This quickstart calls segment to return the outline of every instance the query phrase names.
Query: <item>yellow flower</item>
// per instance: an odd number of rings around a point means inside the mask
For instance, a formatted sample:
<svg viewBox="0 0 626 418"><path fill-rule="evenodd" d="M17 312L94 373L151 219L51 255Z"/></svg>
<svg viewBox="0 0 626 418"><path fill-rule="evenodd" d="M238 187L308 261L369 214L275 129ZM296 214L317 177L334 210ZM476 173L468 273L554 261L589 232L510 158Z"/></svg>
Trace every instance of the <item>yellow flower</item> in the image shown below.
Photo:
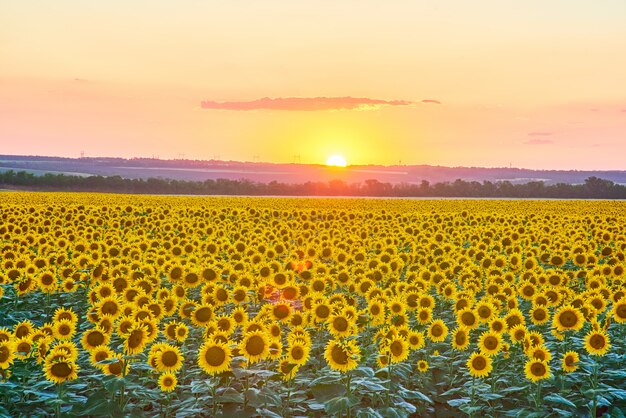
<svg viewBox="0 0 626 418"><path fill-rule="evenodd" d="M429 365L427 361L425 360L419 360L417 364L418 371L423 372L424 372L428 371L429 367Z"/></svg>
<svg viewBox="0 0 626 418"><path fill-rule="evenodd" d="M543 379L547 379L551 377L551 372L550 367L546 361L537 359L535 358L531 358L526 362L525 367L525 372L526 378L530 380L535 383Z"/></svg>
<svg viewBox="0 0 626 418"><path fill-rule="evenodd" d="M354 340L346 340L342 342L338 340L330 340L326 346L324 356L328 364L332 369L344 372L357 368L360 357L360 350Z"/></svg>
<svg viewBox="0 0 626 418"><path fill-rule="evenodd" d="M474 351L468 360L466 365L471 376L480 378L488 376L491 372L493 367L491 358L480 353Z"/></svg>
<svg viewBox="0 0 626 418"><path fill-rule="evenodd" d="M572 351L568 351L563 355L562 362L562 368L564 372L569 373L576 371L578 368L579 357L578 353Z"/></svg>
<svg viewBox="0 0 626 418"><path fill-rule="evenodd" d="M448 328L443 321L443 320L439 319L432 322L428 330L428 335L430 339L434 342L440 342L444 341L448 334Z"/></svg>
<svg viewBox="0 0 626 418"><path fill-rule="evenodd" d="M160 350L156 356L156 366L157 371L162 372L174 372L178 370L183 366L184 358L178 347L167 344L163 344Z"/></svg>
<svg viewBox="0 0 626 418"><path fill-rule="evenodd" d="M502 346L502 339L501 335L495 332L491 332L487 331L480 335L478 343L478 347L481 353L491 357L497 354L500 350Z"/></svg>
<svg viewBox="0 0 626 418"><path fill-rule="evenodd" d="M213 375L221 373L230 369L230 364L232 356L231 350L226 343L211 341L206 341L200 349L198 356L198 365L207 373Z"/></svg>
<svg viewBox="0 0 626 418"><path fill-rule="evenodd" d="M57 384L76 379L79 368L74 362L68 360L60 359L54 361L48 358L47 358L44 364L45 376L47 380Z"/></svg>
<svg viewBox="0 0 626 418"><path fill-rule="evenodd" d="M164 392L169 392L174 391L177 385L177 378L173 373L167 372L161 374L158 381L160 390Z"/></svg>
<svg viewBox="0 0 626 418"><path fill-rule="evenodd" d="M554 315L552 323L553 328L560 332L567 330L571 330L578 331L583 327L584 323L584 319L582 313L577 309L570 306L562 306Z"/></svg>
<svg viewBox="0 0 626 418"><path fill-rule="evenodd" d="M585 337L585 348L589 354L598 356L602 356L606 354L609 350L611 345L610 340L608 335L605 331L601 330L591 330Z"/></svg>

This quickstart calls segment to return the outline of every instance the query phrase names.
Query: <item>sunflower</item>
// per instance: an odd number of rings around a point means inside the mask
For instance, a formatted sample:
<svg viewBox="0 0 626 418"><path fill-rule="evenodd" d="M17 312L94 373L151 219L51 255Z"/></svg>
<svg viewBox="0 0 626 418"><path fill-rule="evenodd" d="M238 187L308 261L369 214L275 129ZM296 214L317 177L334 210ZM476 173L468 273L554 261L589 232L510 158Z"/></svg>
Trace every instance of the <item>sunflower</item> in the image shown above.
<svg viewBox="0 0 626 418"><path fill-rule="evenodd" d="M293 379L298 371L300 366L296 364L291 363L287 358L283 358L283 359L279 361L277 366L277 370L280 374L283 380L287 382Z"/></svg>
<svg viewBox="0 0 626 418"><path fill-rule="evenodd" d="M102 370L105 374L114 376L121 377L125 376L128 372L129 368L129 364L124 361L121 355L117 354L113 354L103 361L104 364L100 366Z"/></svg>
<svg viewBox="0 0 626 418"><path fill-rule="evenodd" d="M452 332L452 347L457 350L462 350L460 351L466 350L470 343L469 329L463 326L460 326Z"/></svg>
<svg viewBox="0 0 626 418"><path fill-rule="evenodd" d="M614 320L618 323L626 323L626 298L622 297L623 298L615 302L611 310L611 314Z"/></svg>
<svg viewBox="0 0 626 418"><path fill-rule="evenodd" d="M185 323L181 322L180 321L176 327L175 332L176 337L175 337L178 342L184 342L187 337L189 332L189 328L188 327Z"/></svg>
<svg viewBox="0 0 626 418"><path fill-rule="evenodd" d="M81 339L81 344L85 350L90 351L95 347L108 344L110 337L110 335L100 328L96 327L85 331Z"/></svg>
<svg viewBox="0 0 626 418"><path fill-rule="evenodd" d="M536 325L541 325L549 321L549 314L548 309L542 305L538 305L531 309L530 313L531 321Z"/></svg>
<svg viewBox="0 0 626 418"><path fill-rule="evenodd" d="M53 322L54 332L54 338L61 340L71 340L76 331L76 323L73 322L67 319L61 319L63 320Z"/></svg>
<svg viewBox="0 0 626 418"><path fill-rule="evenodd" d="M90 360L93 365L101 366L96 364L107 359L115 354L108 346L101 345L94 348L90 350Z"/></svg>
<svg viewBox="0 0 626 418"><path fill-rule="evenodd" d="M602 356L606 354L609 350L611 346L609 336L605 331L601 330L592 330L585 336L585 348L589 354L598 356Z"/></svg>
<svg viewBox="0 0 626 418"><path fill-rule="evenodd" d="M417 331L410 331L407 336L407 341L409 345L409 346L412 350L416 350L424 347L425 343L425 338L424 333Z"/></svg>
<svg viewBox="0 0 626 418"><path fill-rule="evenodd" d="M41 273L37 278L38 285L40 289L43 293L54 293L57 289L58 285L56 275L52 272L45 271Z"/></svg>
<svg viewBox="0 0 626 418"><path fill-rule="evenodd" d="M416 314L416 318L419 324L424 325L429 324L432 320L432 309L428 308L419 308Z"/></svg>
<svg viewBox="0 0 626 418"><path fill-rule="evenodd" d="M161 391L166 392L170 392L174 391L177 385L177 379L174 373L167 372L161 374L158 381L159 387Z"/></svg>
<svg viewBox="0 0 626 418"><path fill-rule="evenodd" d="M250 363L254 363L267 357L269 353L269 342L266 333L259 331L254 331L245 334L239 347L242 355L247 358Z"/></svg>
<svg viewBox="0 0 626 418"><path fill-rule="evenodd" d="M555 313L552 321L552 325L557 331L562 332L566 330L571 330L578 331L583 327L584 323L584 319L582 314L579 310L568 305L562 307Z"/></svg>
<svg viewBox="0 0 626 418"><path fill-rule="evenodd" d="M14 333L15 338L22 338L27 337L34 332L34 327L31 321L29 320L24 320L14 326L13 335Z"/></svg>
<svg viewBox="0 0 626 418"><path fill-rule="evenodd" d="M52 348L50 352L54 354L58 353L62 353L64 357L75 363L78 359L79 354L79 350L73 341L60 341L55 344Z"/></svg>
<svg viewBox="0 0 626 418"><path fill-rule="evenodd" d="M325 322L330 316L332 312L330 307L326 301L322 299L322 301L315 303L312 310L313 318L316 323Z"/></svg>
<svg viewBox="0 0 626 418"><path fill-rule="evenodd" d="M534 347L530 347L526 352L529 358L534 359L542 360L543 361L548 362L552 359L552 355L550 351L544 346L538 346Z"/></svg>
<svg viewBox="0 0 626 418"><path fill-rule="evenodd" d="M176 327L178 326L178 322L176 321L170 321L166 323L164 323L162 332L165 337L169 340L176 340Z"/></svg>
<svg viewBox="0 0 626 418"><path fill-rule="evenodd" d="M547 379L551 377L551 372L550 367L546 361L537 359L535 358L531 358L526 362L525 367L525 372L526 378L530 380L535 383L543 379Z"/></svg>
<svg viewBox="0 0 626 418"><path fill-rule="evenodd" d="M69 380L73 380L78 377L77 372L79 371L79 367L74 362L67 360L59 359L55 361L51 361L48 357L44 364L45 375L46 379L54 383L59 384Z"/></svg>
<svg viewBox="0 0 626 418"><path fill-rule="evenodd" d="M499 318L494 318L489 324L489 329L492 331L500 333L505 333L508 329L506 322L503 319Z"/></svg>
<svg viewBox="0 0 626 418"><path fill-rule="evenodd" d="M457 312L457 322L459 326L464 326L471 330L477 328L479 324L479 320L476 314L473 309L469 308L464 308Z"/></svg>
<svg viewBox="0 0 626 418"><path fill-rule="evenodd" d="M485 377L489 375L493 367L491 358L481 353L475 352L470 356L467 362L467 367L471 376L474 377Z"/></svg>
<svg viewBox="0 0 626 418"><path fill-rule="evenodd" d="M213 318L214 314L213 309L210 305L203 304L198 306L191 312L190 317L194 325L199 326L204 326L208 324Z"/></svg>
<svg viewBox="0 0 626 418"><path fill-rule="evenodd" d="M5 327L0 327L0 342L3 342L11 340L13 336L12 332L7 328ZM49 334L52 335L52 333Z"/></svg>
<svg viewBox="0 0 626 418"><path fill-rule="evenodd" d="M134 354L142 352L149 341L147 328L144 324L136 323L129 329L127 334L123 336L124 340L124 349L126 353L130 354Z"/></svg>
<svg viewBox="0 0 626 418"><path fill-rule="evenodd" d="M221 373L230 369L230 366L232 355L231 349L225 343L210 341L206 341L199 350L198 359L198 365L208 374L213 375Z"/></svg>
<svg viewBox="0 0 626 418"><path fill-rule="evenodd" d="M114 319L115 319L121 315L121 304L117 297L109 297L101 299L96 306L97 312L101 315L108 315Z"/></svg>
<svg viewBox="0 0 626 418"><path fill-rule="evenodd" d="M441 318L432 322L428 330L428 335L432 342L440 342L444 341L448 334L448 328Z"/></svg>
<svg viewBox="0 0 626 418"><path fill-rule="evenodd" d="M287 359L290 363L298 365L298 366L303 365L308 361L310 350L310 346L302 340L296 340L287 350Z"/></svg>
<svg viewBox="0 0 626 418"><path fill-rule="evenodd" d="M393 338L386 341L381 349L381 351L385 352L389 357L391 363L399 363L403 361L408 357L409 353L409 346L407 341L403 337L397 336Z"/></svg>
<svg viewBox="0 0 626 418"><path fill-rule="evenodd" d="M494 317L496 310L495 306L491 302L487 301L482 301L477 304L474 308L475 311L478 316L479 321L482 323L486 323L490 321Z"/></svg>
<svg viewBox="0 0 626 418"><path fill-rule="evenodd" d="M427 361L425 360L419 360L417 364L417 370L423 373L429 370L429 365Z"/></svg>
<svg viewBox="0 0 626 418"><path fill-rule="evenodd" d="M356 344L356 340L346 340L342 342L338 340L334 339L329 341L326 345L324 356L328 364L331 369L343 372L354 369L358 366L358 361L360 357L360 350Z"/></svg>
<svg viewBox="0 0 626 418"><path fill-rule="evenodd" d="M578 353L573 351L567 351L563 356L561 365L564 372L569 373L576 371L578 369L579 357Z"/></svg>
<svg viewBox="0 0 626 418"><path fill-rule="evenodd" d="M184 362L184 358L178 347L167 344L162 344L161 347L156 356L156 367L157 371L162 372L175 372L181 368Z"/></svg>
<svg viewBox="0 0 626 418"><path fill-rule="evenodd" d="M4 370L9 368L13 362L15 357L15 345L13 341L7 340L3 340L5 341L0 341L0 370Z"/></svg>
<svg viewBox="0 0 626 418"><path fill-rule="evenodd" d="M77 323L78 319L78 317L74 311L70 308L71 309L62 308L64 307L60 307L55 310L53 317L53 321L55 321L68 320L72 322Z"/></svg>
<svg viewBox="0 0 626 418"><path fill-rule="evenodd" d="M328 318L327 325L328 329L333 337L346 337L354 334L356 330L352 320L342 313L333 314Z"/></svg>
<svg viewBox="0 0 626 418"><path fill-rule="evenodd" d="M288 322L292 314L292 304L285 302L280 302L272 304L272 308L271 312L273 320L284 322Z"/></svg>

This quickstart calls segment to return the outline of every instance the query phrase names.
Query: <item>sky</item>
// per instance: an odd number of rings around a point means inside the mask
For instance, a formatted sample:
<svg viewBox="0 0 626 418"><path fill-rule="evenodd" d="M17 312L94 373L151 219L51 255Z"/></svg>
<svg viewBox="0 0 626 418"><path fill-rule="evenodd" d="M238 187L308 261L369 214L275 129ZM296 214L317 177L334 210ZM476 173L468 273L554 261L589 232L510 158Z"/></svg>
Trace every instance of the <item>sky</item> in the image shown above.
<svg viewBox="0 0 626 418"><path fill-rule="evenodd" d="M0 0L0 154L182 158L322 164L330 154L341 154L349 164L417 164L554 169L626 169L626 1L539 0L425 1L319 0L315 1L251 0L135 0L131 1L59 0Z"/></svg>

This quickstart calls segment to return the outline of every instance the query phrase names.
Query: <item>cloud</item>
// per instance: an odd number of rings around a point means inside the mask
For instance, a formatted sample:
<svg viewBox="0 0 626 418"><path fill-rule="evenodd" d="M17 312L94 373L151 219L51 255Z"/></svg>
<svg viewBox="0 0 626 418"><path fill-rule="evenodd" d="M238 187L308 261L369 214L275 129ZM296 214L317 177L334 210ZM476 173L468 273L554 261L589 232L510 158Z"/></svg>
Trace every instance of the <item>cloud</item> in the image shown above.
<svg viewBox="0 0 626 418"><path fill-rule="evenodd" d="M538 138L536 139L531 139L527 141L524 142L524 144L531 145L545 145L554 143L554 141L549 139L542 139Z"/></svg>
<svg viewBox="0 0 626 418"><path fill-rule="evenodd" d="M429 99L425 99L421 101L421 103L426 104L443 104L440 101L436 100Z"/></svg>
<svg viewBox="0 0 626 418"><path fill-rule="evenodd" d="M413 105L414 102L403 100L386 100L366 98L355 98L349 97L325 97L303 98L299 97L279 98L273 98L265 97L260 99L249 101L239 101L221 102L206 100L201 102L201 109L235 110L239 111L256 110L276 110L299 111L340 110L366 110L377 109L383 106L406 106Z"/></svg>
<svg viewBox="0 0 626 418"><path fill-rule="evenodd" d="M552 132L532 132L528 133L528 136L551 136L552 134Z"/></svg>

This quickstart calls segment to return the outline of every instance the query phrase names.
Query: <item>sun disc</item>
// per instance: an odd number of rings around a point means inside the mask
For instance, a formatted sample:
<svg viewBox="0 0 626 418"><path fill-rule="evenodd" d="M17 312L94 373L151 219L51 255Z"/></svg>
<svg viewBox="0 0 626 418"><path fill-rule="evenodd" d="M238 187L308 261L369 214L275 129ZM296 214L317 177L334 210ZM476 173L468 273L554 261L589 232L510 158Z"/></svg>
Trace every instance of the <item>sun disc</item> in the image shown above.
<svg viewBox="0 0 626 418"><path fill-rule="evenodd" d="M329 156L326 162L327 167L328 166L339 167L346 167L347 163L344 157L340 155L336 154L332 154L334 155Z"/></svg>

